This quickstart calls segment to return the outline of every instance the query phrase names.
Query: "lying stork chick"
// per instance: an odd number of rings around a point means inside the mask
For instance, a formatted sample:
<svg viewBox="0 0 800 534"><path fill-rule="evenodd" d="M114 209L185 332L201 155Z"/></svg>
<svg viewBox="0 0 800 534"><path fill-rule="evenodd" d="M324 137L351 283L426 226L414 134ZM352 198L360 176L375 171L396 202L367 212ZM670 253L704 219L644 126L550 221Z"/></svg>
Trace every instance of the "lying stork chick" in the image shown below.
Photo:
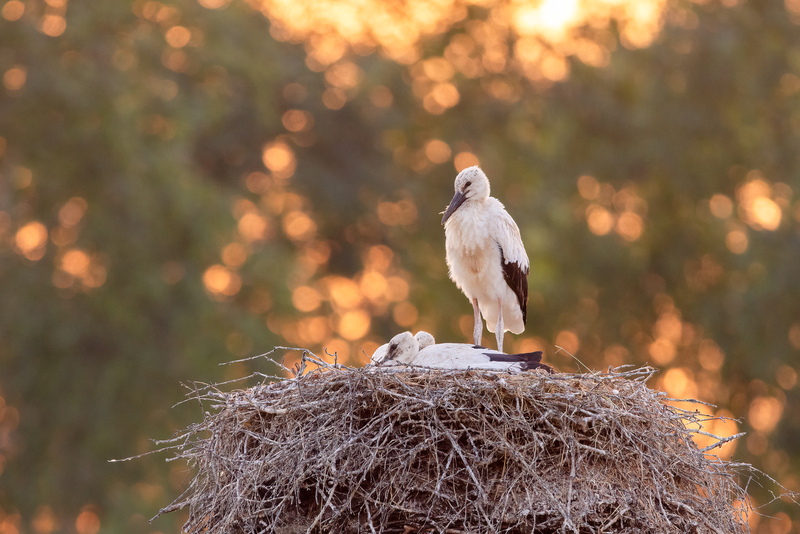
<svg viewBox="0 0 800 534"><path fill-rule="evenodd" d="M413 337L410 332L404 332L393 337L390 342L379 347L372 356L373 363L380 366L401 365L415 366L436 369L481 369L514 372L543 369L553 374L553 368L541 362L543 352L539 351L526 353L510 354L494 351L475 345L452 343L436 344L432 335L424 331L420 331Z"/></svg>
<svg viewBox="0 0 800 534"><path fill-rule="evenodd" d="M413 336L410 332L406 331L395 336L387 343L376 349L371 358L374 364L381 366L401 365L409 363L418 354L420 345L418 339ZM433 343L433 338L430 334L424 333L430 337L430 343ZM423 336L423 341L428 342L428 339Z"/></svg>

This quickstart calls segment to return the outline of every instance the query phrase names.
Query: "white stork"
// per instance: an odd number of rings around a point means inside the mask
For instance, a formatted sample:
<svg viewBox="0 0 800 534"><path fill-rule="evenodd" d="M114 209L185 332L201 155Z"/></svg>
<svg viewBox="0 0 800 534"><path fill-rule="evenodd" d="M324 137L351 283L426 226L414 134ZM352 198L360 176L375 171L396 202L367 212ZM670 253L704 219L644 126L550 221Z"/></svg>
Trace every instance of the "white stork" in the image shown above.
<svg viewBox="0 0 800 534"><path fill-rule="evenodd" d="M488 330L495 333L498 351L502 353L504 332L508 330L516 334L523 333L526 323L526 309L528 294L527 278L530 263L523 244L518 226L505 209L501 202L490 196L490 184L484 172L476 165L460 171L454 182L455 194L443 215L442 222L445 228L446 248L446 260L451 278L472 303L474 314L473 342L480 347L483 327L481 317L485 319Z"/></svg>
<svg viewBox="0 0 800 534"><path fill-rule="evenodd" d="M541 363L542 351L516 354L506 354L474 345L454 343L435 344L433 336L421 330L416 335L406 332L394 336L390 342L378 348L371 359L379 366L405 366L435 369L478 369L514 372L542 369L552 373L553 369L548 365Z"/></svg>

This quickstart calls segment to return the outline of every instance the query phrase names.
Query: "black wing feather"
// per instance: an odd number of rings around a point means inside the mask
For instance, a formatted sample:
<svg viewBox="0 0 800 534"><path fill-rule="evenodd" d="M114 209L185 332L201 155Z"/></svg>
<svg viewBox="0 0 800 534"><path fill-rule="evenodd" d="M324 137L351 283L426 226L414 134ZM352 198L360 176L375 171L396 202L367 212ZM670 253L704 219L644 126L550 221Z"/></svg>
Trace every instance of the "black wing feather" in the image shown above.
<svg viewBox="0 0 800 534"><path fill-rule="evenodd" d="M529 362L531 363L540 362L542 358L542 351L535 351L535 352L511 354L507 354L496 352L487 352L483 354L489 357L490 361L499 362Z"/></svg>
<svg viewBox="0 0 800 534"><path fill-rule="evenodd" d="M506 262L502 247L498 244L500 252L502 269L505 281L516 295L522 313L523 325L526 325L527 313L528 287L527 276L529 272L528 268L523 269L517 262Z"/></svg>
<svg viewBox="0 0 800 534"><path fill-rule="evenodd" d="M501 362L520 363L520 369L523 371L529 371L537 369L543 369L552 374L556 371L550 366L541 362L542 356L542 351L536 351L527 353L508 354L489 352L483 353L492 361Z"/></svg>

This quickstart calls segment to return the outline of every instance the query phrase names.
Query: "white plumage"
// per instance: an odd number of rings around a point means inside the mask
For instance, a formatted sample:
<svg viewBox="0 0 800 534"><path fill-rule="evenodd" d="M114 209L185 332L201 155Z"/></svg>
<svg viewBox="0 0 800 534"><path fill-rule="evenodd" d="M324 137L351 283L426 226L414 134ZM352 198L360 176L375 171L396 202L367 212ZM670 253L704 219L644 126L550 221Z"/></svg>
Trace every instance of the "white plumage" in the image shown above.
<svg viewBox="0 0 800 534"><path fill-rule="evenodd" d="M435 342L433 336L426 332L422 331L418 332L417 337L413 336L410 332L406 331L395 336L387 343L382 345L376 349L371 358L376 365L396 365L408 363L417 355L420 349L420 338L426 346Z"/></svg>
<svg viewBox="0 0 800 534"><path fill-rule="evenodd" d="M516 372L542 368L552 373L551 367L541 363L542 351L509 355L504 353L469 344L449 343L435 344L433 336L421 330L416 335L406 332L394 336L389 343L383 345L376 350L372 358L376 365L385 366L405 366L438 369L479 369Z"/></svg>
<svg viewBox="0 0 800 534"><path fill-rule="evenodd" d="M445 228L446 248L446 258L450 277L473 304L474 316L473 340L476 346L481 344L482 328L481 315L485 319L488 330L495 333L498 351L502 352L504 331L508 330L516 334L523 333L526 322L526 309L528 292L527 279L530 263L523 244L518 226L505 209L501 202L490 196L490 184L485 174L477 165L463 170L457 175L454 185L455 193L441 220Z"/></svg>

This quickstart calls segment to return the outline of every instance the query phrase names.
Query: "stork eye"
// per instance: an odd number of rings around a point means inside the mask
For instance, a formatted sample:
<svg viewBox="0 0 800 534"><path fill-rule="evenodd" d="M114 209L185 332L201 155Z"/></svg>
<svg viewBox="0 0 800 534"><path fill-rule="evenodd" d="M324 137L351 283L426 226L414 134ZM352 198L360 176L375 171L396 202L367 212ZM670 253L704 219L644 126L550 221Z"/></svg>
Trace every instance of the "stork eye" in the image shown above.
<svg viewBox="0 0 800 534"><path fill-rule="evenodd" d="M465 189L471 186L471 181L467 181L465 184Z"/></svg>

